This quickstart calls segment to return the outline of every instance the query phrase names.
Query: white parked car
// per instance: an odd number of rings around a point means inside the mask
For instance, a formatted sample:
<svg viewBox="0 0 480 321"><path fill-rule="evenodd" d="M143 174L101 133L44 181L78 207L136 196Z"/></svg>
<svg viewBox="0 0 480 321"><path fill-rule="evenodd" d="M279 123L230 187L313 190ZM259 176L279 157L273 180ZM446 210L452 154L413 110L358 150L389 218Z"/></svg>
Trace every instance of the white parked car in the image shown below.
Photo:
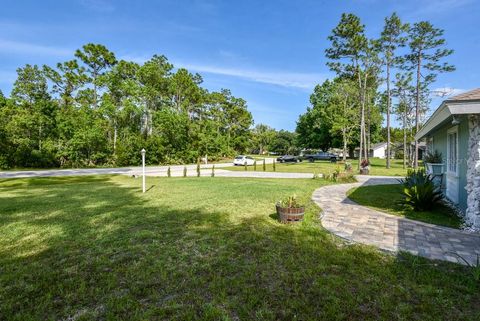
<svg viewBox="0 0 480 321"><path fill-rule="evenodd" d="M236 167L237 165L241 166L248 165L252 165L254 164L254 160L253 158L249 156L239 155L240 156L236 156L233 163Z"/></svg>

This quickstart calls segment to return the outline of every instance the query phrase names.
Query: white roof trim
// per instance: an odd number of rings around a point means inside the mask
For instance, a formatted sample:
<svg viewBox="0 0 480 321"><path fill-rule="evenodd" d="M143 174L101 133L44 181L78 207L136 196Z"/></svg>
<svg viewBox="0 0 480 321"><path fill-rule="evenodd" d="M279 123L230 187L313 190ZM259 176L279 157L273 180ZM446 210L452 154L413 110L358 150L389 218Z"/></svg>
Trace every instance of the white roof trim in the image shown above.
<svg viewBox="0 0 480 321"><path fill-rule="evenodd" d="M450 109L451 114L475 114L480 113L480 103L476 102L477 103L467 103L469 104L464 103L458 104L460 103L449 103L448 105L449 111Z"/></svg>
<svg viewBox="0 0 480 321"><path fill-rule="evenodd" d="M377 145L378 144L373 144L371 147L371 149L376 150L384 147L387 146L387 145L386 141L385 143L383 143L377 146L373 146L373 145Z"/></svg>
<svg viewBox="0 0 480 321"><path fill-rule="evenodd" d="M480 113L480 102L448 102L444 101L436 111L432 115L424 125L415 136L416 141L421 139L446 120L452 115L469 114L476 114Z"/></svg>
<svg viewBox="0 0 480 321"><path fill-rule="evenodd" d="M436 127L446 120L451 115L450 111L447 107L447 106L443 101L440 106L432 115L417 133L415 136L415 140L419 140L424 137L431 131Z"/></svg>

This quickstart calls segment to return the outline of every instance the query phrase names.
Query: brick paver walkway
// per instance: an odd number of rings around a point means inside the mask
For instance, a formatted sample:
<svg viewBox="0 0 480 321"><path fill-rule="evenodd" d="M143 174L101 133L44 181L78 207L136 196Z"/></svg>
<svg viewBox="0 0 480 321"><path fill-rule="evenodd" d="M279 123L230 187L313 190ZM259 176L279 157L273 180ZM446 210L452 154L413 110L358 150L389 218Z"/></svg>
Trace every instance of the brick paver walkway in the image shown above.
<svg viewBox="0 0 480 321"><path fill-rule="evenodd" d="M321 218L323 226L332 233L351 241L375 246L381 249L395 252L404 251L431 259L437 259L465 264L457 255L460 255L469 262L474 264L480 252L480 235L450 228L433 225L387 214L358 205L346 197L346 192L351 188L363 185L386 184L393 184L398 183L397 179L382 177L359 177L359 183L326 186L316 189L311 198L323 209Z"/></svg>

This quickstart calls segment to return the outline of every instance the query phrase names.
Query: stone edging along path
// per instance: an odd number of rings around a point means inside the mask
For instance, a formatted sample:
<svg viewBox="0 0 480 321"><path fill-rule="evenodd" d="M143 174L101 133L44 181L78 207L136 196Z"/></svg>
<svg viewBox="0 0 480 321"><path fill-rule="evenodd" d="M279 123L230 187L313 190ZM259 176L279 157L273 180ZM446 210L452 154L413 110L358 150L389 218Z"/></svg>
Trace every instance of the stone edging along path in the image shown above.
<svg viewBox="0 0 480 321"><path fill-rule="evenodd" d="M359 205L347 198L346 194L349 189L364 185L393 184L399 183L396 178L380 177L367 177L357 176L358 183L323 186L314 191L312 199L322 210L321 220L324 227L329 231L342 238L355 242L375 246L381 249L393 252L404 251L431 259L436 259L465 264L459 255L471 264L475 264L480 251L480 235L449 228L416 221L384 213Z"/></svg>

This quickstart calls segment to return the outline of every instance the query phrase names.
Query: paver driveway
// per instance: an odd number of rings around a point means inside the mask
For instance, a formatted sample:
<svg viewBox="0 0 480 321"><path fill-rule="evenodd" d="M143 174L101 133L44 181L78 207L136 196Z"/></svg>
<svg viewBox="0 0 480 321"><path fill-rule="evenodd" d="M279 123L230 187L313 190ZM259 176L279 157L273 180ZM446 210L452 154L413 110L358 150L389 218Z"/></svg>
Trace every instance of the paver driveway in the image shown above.
<svg viewBox="0 0 480 321"><path fill-rule="evenodd" d="M457 256L460 255L470 263L474 264L480 252L480 235L446 227L429 224L387 214L361 206L347 198L346 193L351 188L363 185L386 184L393 184L398 183L397 179L384 177L366 177L358 176L359 183L324 186L314 191L312 198L316 204L322 208L321 220L324 227L331 232L345 239L356 242L375 246L381 249L391 251L405 251L431 259L445 260L460 263L465 263Z"/></svg>

